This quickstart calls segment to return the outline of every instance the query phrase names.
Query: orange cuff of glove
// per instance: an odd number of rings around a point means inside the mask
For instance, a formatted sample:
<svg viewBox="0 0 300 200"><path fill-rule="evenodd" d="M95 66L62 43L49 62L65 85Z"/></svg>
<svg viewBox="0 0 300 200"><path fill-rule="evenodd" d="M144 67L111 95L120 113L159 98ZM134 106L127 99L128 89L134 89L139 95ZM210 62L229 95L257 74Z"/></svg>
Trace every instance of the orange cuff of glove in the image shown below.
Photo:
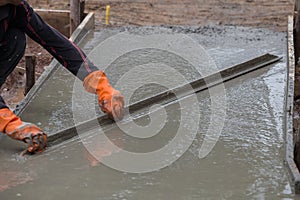
<svg viewBox="0 0 300 200"><path fill-rule="evenodd" d="M94 94L97 94L99 98L99 102L103 101L105 99L111 98L111 93L112 95L115 90L113 88L109 83L108 79L103 71L99 70L90 74L85 78L83 83L84 87L86 90L87 91Z"/></svg>
<svg viewBox="0 0 300 200"><path fill-rule="evenodd" d="M24 139L27 137L26 133L30 134L41 133L43 131L34 125L29 123L22 122L20 118L13 113L10 109L6 108L3 109L0 109L0 131L6 134L10 137L17 140L24 141L25 143ZM17 131L15 130L17 130L23 127L27 126L23 130L23 132Z"/></svg>
<svg viewBox="0 0 300 200"><path fill-rule="evenodd" d="M22 125L22 122L19 117L16 116L11 110L7 108L2 108L4 109L0 109L0 132L8 134L7 133L14 131L16 127L18 127Z"/></svg>

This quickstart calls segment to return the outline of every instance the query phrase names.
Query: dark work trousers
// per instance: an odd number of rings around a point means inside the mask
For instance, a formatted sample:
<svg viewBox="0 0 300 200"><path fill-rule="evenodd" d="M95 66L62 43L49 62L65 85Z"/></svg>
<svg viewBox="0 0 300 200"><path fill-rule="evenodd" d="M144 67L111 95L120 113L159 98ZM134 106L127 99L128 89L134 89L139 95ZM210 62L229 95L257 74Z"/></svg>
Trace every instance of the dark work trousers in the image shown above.
<svg viewBox="0 0 300 200"><path fill-rule="evenodd" d="M25 50L26 42L25 34L45 48L48 52L73 74L82 80L89 74L94 71L99 70L93 63L89 61L84 53L74 44L56 30L44 22L38 14L34 12L34 11L26 1L22 1L20 5L16 6L10 4L0 7L0 86L4 83L9 74L13 71L24 54ZM7 107L2 97L0 95L0 108L7 108Z"/></svg>

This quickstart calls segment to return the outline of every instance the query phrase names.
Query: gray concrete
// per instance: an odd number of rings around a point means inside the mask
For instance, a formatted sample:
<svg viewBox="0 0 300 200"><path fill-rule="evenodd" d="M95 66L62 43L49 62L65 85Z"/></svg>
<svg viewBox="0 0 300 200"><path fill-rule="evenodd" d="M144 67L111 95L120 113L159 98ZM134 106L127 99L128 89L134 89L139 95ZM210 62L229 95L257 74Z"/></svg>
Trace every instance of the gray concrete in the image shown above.
<svg viewBox="0 0 300 200"><path fill-rule="evenodd" d="M279 44L281 48L285 40L283 33L274 32L262 29L253 29L234 27L226 27L226 28L215 26L210 27L177 27L167 28L163 27L159 28L155 27L137 28L125 28L91 33L82 43L85 43L84 50L88 53L108 38L123 32L138 36L143 35L164 33L169 35L180 33L186 34L205 48L216 64L218 69L223 69L243 62L266 53L270 53L281 56L278 52ZM72 118L72 92L76 79L68 72L64 68L59 68L41 87L22 114L22 118L40 125L48 134L52 134L60 130L74 125ZM138 53L134 52L122 56L109 65L105 70L113 86L118 81L123 74L130 70L132 66L137 66L153 61L165 64L173 67L185 75L186 81L190 82L202 76L197 71L195 74L193 67L190 63L170 54L168 59L161 55L158 50L143 50ZM130 103L132 103L151 96L166 89L155 86L147 86L147 88L141 88L138 94L131 96ZM100 69L110 63L106 63L102 59L90 57ZM95 55L99 57L107 50L102 48L100 55ZM46 105L51 109L45 109L40 105ZM147 55L147 58L142 57L138 59L142 55ZM35 112L42 113L37 116ZM89 94L85 94L88 98L90 98Z"/></svg>
<svg viewBox="0 0 300 200"><path fill-rule="evenodd" d="M155 94L152 96L129 105L125 106L126 113L125 111L123 122L124 120L124 126L132 114L134 113L140 117L141 117L141 113L147 113L149 109L159 103L161 106L165 106L179 99L182 99L202 91L213 88L230 80L234 79L275 63L276 63L283 58L269 54L267 54L257 57L248 61L222 70L212 74L185 84L181 84L178 86L169 88L168 90ZM48 146L52 146L73 138L74 137L78 136L77 129L89 131L88 130L96 128L100 125L101 126L106 126L113 123L112 119L108 119L106 115L101 116L96 118L88 121L80 120L78 124L74 128L74 126L60 130L48 136L47 143L48 141ZM85 109L81 112L87 112Z"/></svg>
<svg viewBox="0 0 300 200"><path fill-rule="evenodd" d="M31 199L37 196L41 199L178 199L295 199L284 163L284 145L283 122L286 79L286 34L266 30L235 27L210 26L212 27L150 27L107 30L92 33L86 41L84 48L88 53L98 45L106 45L107 38L123 31L129 32L127 40L132 36L142 37L159 33L169 34L184 33L202 45L216 63L219 70L242 62L265 53L270 53L284 57L283 61L234 80L225 84L226 103L218 106L225 108L227 113L220 137L211 152L204 158L199 158L199 152L208 133L212 112L212 98L218 99L217 104L221 102L222 94L214 94L213 98L208 91L197 94L199 110L190 98L185 99L191 106L181 110L179 101L166 106L167 118L165 126L158 134L146 139L130 137L131 132L125 133L116 125L100 127L115 145L128 151L140 153L150 152L163 147L173 138L181 122L187 130L196 125L198 129L196 138L191 138L193 143L179 159L168 167L149 173L139 174L120 172L97 162L87 151L92 145L96 158L104 163L112 156L118 155L114 148L103 140L98 140L100 129L93 129L81 134L78 138L50 148L43 155L26 158L21 158L16 154L24 147L6 137L0 140L0 152L2 180L6 180L3 185L5 191L0 193L0 199ZM58 130L74 125L72 109L73 85L77 86L74 78L66 71L59 69L46 82L22 114L23 118L38 124L51 134ZM108 66L106 72L113 84L130 90L130 86L119 86L118 79L134 66L143 66L152 61L170 66L185 75L186 81L190 81L200 77L194 70L210 70L211 65L192 65L181 57L155 49L143 49L120 56L112 62L102 56L108 53L115 54L109 47L102 49L103 55L96 54L94 62L99 66ZM83 99L73 106L81 111L82 120L94 116L88 112L94 105L89 105L93 96L83 92L79 94ZM131 97L130 102L135 102L167 88L151 85L142 87ZM149 116L144 116L128 122L127 128L131 130L136 124L144 126L150 123ZM191 119L185 122L180 121L182 114L192 114L200 111L199 125ZM147 68L136 72L137 80ZM120 168L127 160L123 156L120 160ZM145 129L141 134L153 134L151 130ZM184 51L188 53L188 43L182 45ZM162 67L162 73L167 79L172 76L165 74ZM160 114L158 109L153 115ZM122 50L122 42L118 46ZM169 154L161 154L169 158ZM16 184L15 177L20 181ZM86 105L81 103L90 102Z"/></svg>

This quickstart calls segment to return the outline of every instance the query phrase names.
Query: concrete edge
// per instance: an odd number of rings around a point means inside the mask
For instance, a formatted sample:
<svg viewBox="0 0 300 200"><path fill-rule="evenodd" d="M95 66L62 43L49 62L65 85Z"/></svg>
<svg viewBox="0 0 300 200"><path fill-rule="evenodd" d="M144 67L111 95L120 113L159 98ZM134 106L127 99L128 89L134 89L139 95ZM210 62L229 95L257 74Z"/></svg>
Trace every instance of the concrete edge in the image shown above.
<svg viewBox="0 0 300 200"><path fill-rule="evenodd" d="M80 42L92 28L93 30L95 26L95 15L92 11L91 13L88 13L87 15L81 23L73 33L70 38L70 40L74 42L75 44L79 44Z"/></svg>
<svg viewBox="0 0 300 200"><path fill-rule="evenodd" d="M24 98L14 111L17 115L21 115L24 110L29 103L35 96L38 92L42 86L51 76L57 69L61 66L56 59L53 59L53 60L47 68L39 78L33 87L29 92ZM88 13L88 14L82 22L77 28L71 36L70 39L73 42L77 45L81 44L80 43L85 37L91 29L94 29L95 17L94 13L90 12L92 13Z"/></svg>
<svg viewBox="0 0 300 200"><path fill-rule="evenodd" d="M288 59L287 74L287 80L285 106L284 126L285 144L285 164L287 165L290 176L293 186L292 188L296 194L300 194L300 174L298 169L294 161L294 137L293 126L294 92L295 71L294 38L293 32L294 24L294 17L289 15L288 20L288 39L287 43L288 49L288 56L287 61Z"/></svg>

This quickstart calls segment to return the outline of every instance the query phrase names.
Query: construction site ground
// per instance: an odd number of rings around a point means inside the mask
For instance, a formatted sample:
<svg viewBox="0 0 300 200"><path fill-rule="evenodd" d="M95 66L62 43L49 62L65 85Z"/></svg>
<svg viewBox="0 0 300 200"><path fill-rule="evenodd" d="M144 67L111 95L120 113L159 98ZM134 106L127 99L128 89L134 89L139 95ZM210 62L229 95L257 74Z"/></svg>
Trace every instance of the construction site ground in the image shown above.
<svg viewBox="0 0 300 200"><path fill-rule="evenodd" d="M33 194L43 199L150 199L264 199L293 199L292 185L289 181L286 167L283 162L284 150L283 125L286 67L286 33L263 29L213 25L196 27L192 26L175 27L131 27L91 31L80 45L96 66L108 66L105 71L112 85L123 93L126 106L158 93L167 88L172 88L199 78L204 73L215 72L243 62L266 53L270 53L283 58L282 60L256 71L224 83L224 88L216 88L201 92L166 105L162 104L162 109L143 116L143 112L131 113L132 118L127 116L120 123L97 126L90 126L86 129L78 126L73 132L75 138L66 140L59 137L58 145L50 146L42 155L20 157L19 153L27 146L3 136L0 142L1 171L6 173L0 178L4 181L0 199L14 199L19 196L25 199L32 199ZM21 115L22 120L36 124L44 130L50 138L65 129L94 118L99 109L95 96L85 92L80 81L76 79L66 70L60 67L48 78L27 105ZM140 160L128 161L134 159L127 152L132 152L137 156L156 153L162 162L144 157ZM210 141L218 141L205 158L202 153L211 150L204 144ZM170 165L160 170L154 169L153 163ZM169 148L169 144L175 144L176 150ZM172 164L168 162L174 158L180 158ZM115 165L111 158L118 158ZM134 45L143 45L150 45L143 48ZM154 77L163 77L156 82ZM121 42L125 48L118 48ZM190 148L186 149L186 144L191 144ZM14 171L17 176L10 176ZM33 187L37 192L32 192ZM134 93L129 92L134 89Z"/></svg>

